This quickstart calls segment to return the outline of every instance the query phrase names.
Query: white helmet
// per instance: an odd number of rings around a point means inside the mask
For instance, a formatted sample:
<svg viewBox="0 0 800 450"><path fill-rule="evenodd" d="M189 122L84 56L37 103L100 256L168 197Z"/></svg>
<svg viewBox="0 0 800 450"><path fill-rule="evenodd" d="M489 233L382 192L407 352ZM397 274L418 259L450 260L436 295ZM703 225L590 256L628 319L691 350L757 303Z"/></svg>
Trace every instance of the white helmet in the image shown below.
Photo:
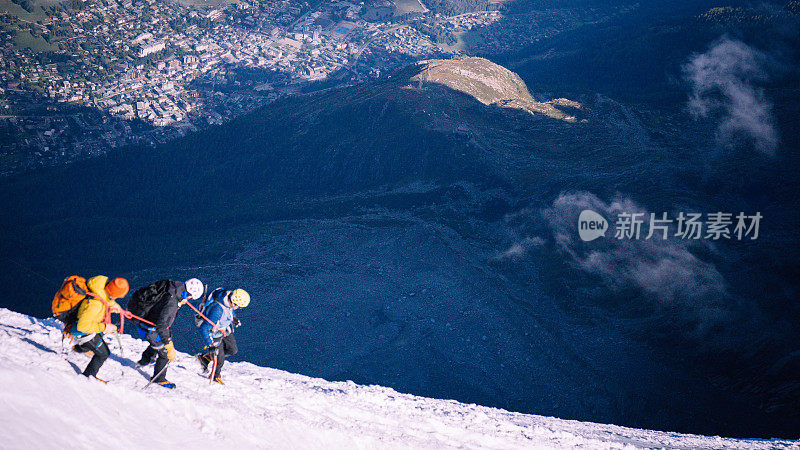
<svg viewBox="0 0 800 450"><path fill-rule="evenodd" d="M205 289L203 284L200 280L196 278L192 278L185 282L185 287L187 292L193 300L198 300L203 296Z"/></svg>

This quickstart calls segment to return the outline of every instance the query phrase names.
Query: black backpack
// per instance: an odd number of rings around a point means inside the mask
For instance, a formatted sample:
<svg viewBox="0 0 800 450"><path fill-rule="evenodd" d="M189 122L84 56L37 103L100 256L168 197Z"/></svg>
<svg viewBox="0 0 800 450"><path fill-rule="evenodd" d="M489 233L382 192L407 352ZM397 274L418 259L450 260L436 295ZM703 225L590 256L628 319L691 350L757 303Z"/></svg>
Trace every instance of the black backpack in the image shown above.
<svg viewBox="0 0 800 450"><path fill-rule="evenodd" d="M167 295L170 295L170 287L173 282L167 279L163 279L150 284L135 291L132 295L131 300L128 302L127 309L133 314L144 318L154 305L155 305Z"/></svg>

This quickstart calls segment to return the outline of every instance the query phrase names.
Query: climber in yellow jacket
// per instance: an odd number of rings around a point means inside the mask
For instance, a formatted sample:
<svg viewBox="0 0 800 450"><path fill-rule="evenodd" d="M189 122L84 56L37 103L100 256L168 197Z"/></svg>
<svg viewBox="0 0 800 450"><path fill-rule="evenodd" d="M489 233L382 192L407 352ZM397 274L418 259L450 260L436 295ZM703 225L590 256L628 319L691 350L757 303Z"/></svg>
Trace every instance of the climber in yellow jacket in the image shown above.
<svg viewBox="0 0 800 450"><path fill-rule="evenodd" d="M83 373L87 377L95 377L105 361L110 355L110 351L103 339L103 333L116 333L116 326L110 322L110 313L121 313L121 308L116 300L125 297L129 290L129 285L127 280L123 278L116 278L112 280L105 276L100 275L90 278L87 282L89 293L79 306L76 324L71 333L78 339L74 348L77 352L93 352L93 356Z"/></svg>

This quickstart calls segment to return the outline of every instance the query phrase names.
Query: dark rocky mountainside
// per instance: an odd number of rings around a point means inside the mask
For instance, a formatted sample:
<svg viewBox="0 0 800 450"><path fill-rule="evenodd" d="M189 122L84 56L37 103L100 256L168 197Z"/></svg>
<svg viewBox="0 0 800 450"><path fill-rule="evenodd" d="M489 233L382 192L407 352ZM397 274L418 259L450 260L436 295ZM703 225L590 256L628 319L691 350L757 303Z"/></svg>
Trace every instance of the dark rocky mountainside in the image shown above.
<svg viewBox="0 0 800 450"><path fill-rule="evenodd" d="M244 117L154 149L130 149L79 164L16 175L0 180L0 204L7 213L0 218L0 251L6 256L0 276L13 309L46 316L54 281L70 273L125 275L137 286L165 276L181 279L196 276L215 284L244 287L253 294L253 304L241 313L240 358L314 376L386 385L409 392L567 418L715 434L737 427L743 435L787 434L797 422L789 413L797 387L788 376L793 360L776 365L773 352L742 361L749 323L720 321L703 328L703 314L711 311L723 318L739 318L750 296L730 281L736 300L707 309L686 298L654 300L639 284L617 288L581 270L562 249L551 215L569 198L624 199L658 212L679 204L711 208L750 206L744 193L731 204L703 196L731 167L709 168L696 143L712 132L680 115L632 108L600 95L565 100L531 93L514 73L485 60L431 61L362 85L278 101ZM713 266L723 281L738 269L724 251L678 246L656 254L681 255L698 267ZM740 174L770 186L793 177L791 167L765 160L734 167ZM719 360L742 369L737 385L701 363L711 340ZM196 336L188 317L180 317L176 327L179 348L189 350ZM786 381L781 392L759 383L766 367L772 380ZM787 348L780 333L770 344L776 354Z"/></svg>

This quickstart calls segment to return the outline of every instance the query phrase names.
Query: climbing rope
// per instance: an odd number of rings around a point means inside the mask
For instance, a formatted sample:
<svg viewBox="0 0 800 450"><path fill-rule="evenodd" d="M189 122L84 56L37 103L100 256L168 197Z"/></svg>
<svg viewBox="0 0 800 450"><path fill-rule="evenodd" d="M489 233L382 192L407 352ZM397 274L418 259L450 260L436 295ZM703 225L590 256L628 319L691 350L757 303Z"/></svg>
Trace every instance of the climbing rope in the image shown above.
<svg viewBox="0 0 800 450"><path fill-rule="evenodd" d="M227 336L228 333L223 329L219 328L216 323L213 322L194 306L189 302L185 303L192 309L202 318L208 322L215 330L219 331L224 335L222 336Z"/></svg>

